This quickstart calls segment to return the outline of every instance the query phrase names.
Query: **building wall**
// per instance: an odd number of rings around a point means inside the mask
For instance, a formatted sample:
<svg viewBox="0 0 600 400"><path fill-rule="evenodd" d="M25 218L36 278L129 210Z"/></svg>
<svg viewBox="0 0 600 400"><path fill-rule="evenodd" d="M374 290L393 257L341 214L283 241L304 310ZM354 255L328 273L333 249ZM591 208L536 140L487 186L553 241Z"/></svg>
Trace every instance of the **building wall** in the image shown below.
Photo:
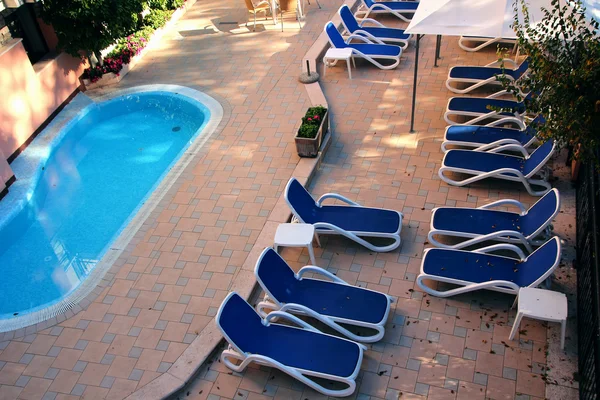
<svg viewBox="0 0 600 400"><path fill-rule="evenodd" d="M69 96L76 90L79 85L78 77L82 74L84 67L80 60L63 53L53 58L32 65L27 56L20 39L13 39L0 49L0 116L0 156L5 157L0 163L0 177L5 176L3 160L12 155Z"/></svg>

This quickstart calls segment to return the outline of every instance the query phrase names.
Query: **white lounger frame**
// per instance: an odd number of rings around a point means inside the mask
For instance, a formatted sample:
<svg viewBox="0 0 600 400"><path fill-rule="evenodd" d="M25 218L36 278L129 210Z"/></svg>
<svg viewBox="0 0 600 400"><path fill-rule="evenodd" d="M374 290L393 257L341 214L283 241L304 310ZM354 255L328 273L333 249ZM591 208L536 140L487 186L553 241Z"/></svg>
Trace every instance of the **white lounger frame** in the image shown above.
<svg viewBox="0 0 600 400"><path fill-rule="evenodd" d="M418 285L422 290L431 295L444 298L477 290L485 289L503 293L517 295L520 288L518 285L510 281L496 280L477 283L434 275L424 273L424 264L427 254L431 249L426 249L422 260L420 273L416 281ZM472 253L479 253L483 254L499 250L510 250L516 253L521 261L525 261L526 258L522 251L517 246L509 244L497 244L473 251ZM529 287L536 287L540 285L551 276L561 260L561 252L560 241L555 237L558 242L558 252L553 266L547 270L544 274L531 284ZM439 291L431 288L424 283L423 280L430 280L458 285L462 286L444 291Z"/></svg>
<svg viewBox="0 0 600 400"><path fill-rule="evenodd" d="M450 68L446 82L447 89L454 93L461 94L466 94L478 88L488 85L497 85L502 86L502 82L496 79L496 75L483 80L472 78L451 78L452 70L457 67ZM498 60L484 66L457 66L460 68L476 68L499 67L503 62L512 64L513 69L519 68L513 59L503 59L502 61ZM470 85L461 90L452 84L470 84ZM505 75L505 78L509 81L514 81L513 77L509 75Z"/></svg>
<svg viewBox="0 0 600 400"><path fill-rule="evenodd" d="M498 111L492 110L486 113L482 113L466 111L449 110L449 105L452 99L450 98L444 116L444 120L450 125L478 125L483 121L490 119L492 119L492 122L485 124L485 126L498 126L506 124L515 124L521 129L525 129L526 125L524 120L525 116L516 112L511 116L503 115L504 113ZM491 99L508 94L508 91L503 90L481 99ZM472 118L462 123L459 123L450 119L451 116L472 117Z"/></svg>
<svg viewBox="0 0 600 400"><path fill-rule="evenodd" d="M466 147L470 148L474 151L488 152L493 152L492 150L505 145L514 145L522 147L528 151L530 147L539 142L535 136L532 137L529 142L523 145L520 141L513 139L506 138L486 144L471 142L447 140L447 132L450 126L445 129L444 140L441 145L441 150L445 153L450 150L447 146ZM504 129L510 129L509 127Z"/></svg>
<svg viewBox="0 0 600 400"><path fill-rule="evenodd" d="M399 65L402 52L402 47L398 46L400 49L400 54L397 56L380 55L374 56L365 54L353 48L352 49L352 57L354 63L354 57L360 57L370 62L379 68L385 70L393 69ZM368 44L379 44L389 46L395 46L393 45L387 44L370 34L364 31L360 31L366 36L356 34L352 34L344 39L346 44L350 44L353 39L359 40ZM384 65L375 60L377 59L391 60L395 62L390 65ZM335 60L328 64L328 66L333 66L338 62ZM329 42L332 48L336 48L332 42L328 37Z"/></svg>
<svg viewBox="0 0 600 400"><path fill-rule="evenodd" d="M382 320L375 324L361 321L323 315L309 308L299 304L293 303L284 304L277 301L260 278L257 272L257 268L266 252L263 252L257 262L255 270L255 276L260 285L265 292L264 300L257 304L256 309L261 316L265 318L274 311L280 311L312 317L350 339L357 342L371 343L376 342L382 339L385 333L385 324L388 318L391 304L394 300L392 297L382 293L387 299L387 308ZM331 284L348 285L348 283L329 272L317 266L308 265L302 268L294 275L298 280L302 279L304 274L309 273L317 274L323 276L332 280ZM360 336L351 332L339 324L343 324L372 329L378 332L371 336ZM375 292L369 289L361 288L368 291Z"/></svg>
<svg viewBox="0 0 600 400"><path fill-rule="evenodd" d="M460 187L488 178L494 178L522 183L530 195L535 196L542 196L550 190L551 186L548 182L550 171L544 166L553 155L556 144L553 144L552 150L536 168L525 176L521 171L509 168L505 168L483 173L479 171L447 166L445 164L445 159L448 153L445 153L442 165L438 172L439 177L445 182L451 185ZM495 153L506 151L517 151L522 153L525 159L529 157L527 152L521 145L503 145L488 152ZM462 180L455 180L450 178L444 174L446 171L474 175ZM532 186L540 186L545 189L541 191L533 190ZM508 154L505 157L516 157ZM535 179L536 175L539 175L539 179Z"/></svg>
<svg viewBox="0 0 600 400"><path fill-rule="evenodd" d="M471 52L475 52L495 43L508 44L513 44L513 50L517 45L517 39L497 38L477 37L461 36L458 43L460 48L466 51ZM467 46L466 42L470 42L483 43L474 47Z"/></svg>
<svg viewBox="0 0 600 400"><path fill-rule="evenodd" d="M363 232L359 231L347 231L329 223L321 222L313 224L315 228L315 235L318 241L320 235L342 235L362 245L372 251L379 252L389 252L399 247L401 243L400 233L402 228L403 214L395 210L376 208L375 209L395 212L399 215L400 223L397 231L393 233ZM334 193L326 193L319 198L316 202L317 207L322 207L323 201L330 198L342 201L351 206L367 208L341 195ZM376 246L362 238L361 236L368 237L393 239L395 241L391 244L386 246ZM284 196L286 202L292 211L293 215L292 221L296 221L302 223L306 223L298 215L286 196ZM287 185L284 193L288 193L288 188L291 182L291 179Z"/></svg>
<svg viewBox="0 0 600 400"><path fill-rule="evenodd" d="M384 4L379 3L377 2L368 9L365 4L361 2L361 4L357 10L354 15L357 20L363 20L368 18L372 14L392 14L394 15L403 21L408 22L412 21L412 15L410 19L401 14L410 14L414 15L415 11L411 10L403 11L399 11L393 10Z"/></svg>
<svg viewBox="0 0 600 400"><path fill-rule="evenodd" d="M374 42L378 40L382 42L390 42L401 47L404 51L408 47L409 41L412 37L412 35L408 33L408 39L404 39L386 38L376 37L366 31L359 29L352 33L352 35L360 34L365 36ZM391 28L384 25L378 21L370 18L366 18L359 21L357 21L360 28L362 28L364 24L368 22L372 23L378 27L388 29L393 29L402 30L398 28ZM350 32L347 27L343 19L342 20L342 24L345 30L344 33L350 35Z"/></svg>
<svg viewBox="0 0 600 400"><path fill-rule="evenodd" d="M440 207L433 209L428 236L428 241L434 246L439 248L460 249L488 241L498 241L523 245L529 253L533 252L533 246L538 246L546 242L552 235L552 221L560 211L560 197L557 189L550 189L556 192L558 202L554 211L550 217L534 232L530 236L525 236L518 231L506 230L494 232L486 235L480 235L464 232L439 229L434 229L434 224L435 214ZM515 206L520 209L520 216L526 215L528 210L523 203L513 199L502 199L475 209L491 209L496 207ZM450 245L439 242L436 238L436 235L440 235L470 239L454 245Z"/></svg>
<svg viewBox="0 0 600 400"><path fill-rule="evenodd" d="M355 343L359 348L359 356L356 367L352 374L347 377L341 377L287 366L269 357L257 354L249 354L245 353L235 345L219 324L219 320L221 309L219 309L216 319L217 324L229 344L228 348L222 352L221 359L222 363L233 371L240 373L252 362L278 369L326 396L343 397L351 395L356 390L356 384L355 380L359 372L363 357L363 354L366 348L363 344ZM265 326L272 324L272 320L278 318L287 320L300 326L300 328L287 325L285 326L293 329L299 329L306 330L334 337L340 340L348 340L323 333L300 319L292 315L282 311L273 311L262 321ZM308 377L314 377L342 383L349 386L347 388L339 390L327 389ZM231 292L226 299L234 294L236 292Z"/></svg>

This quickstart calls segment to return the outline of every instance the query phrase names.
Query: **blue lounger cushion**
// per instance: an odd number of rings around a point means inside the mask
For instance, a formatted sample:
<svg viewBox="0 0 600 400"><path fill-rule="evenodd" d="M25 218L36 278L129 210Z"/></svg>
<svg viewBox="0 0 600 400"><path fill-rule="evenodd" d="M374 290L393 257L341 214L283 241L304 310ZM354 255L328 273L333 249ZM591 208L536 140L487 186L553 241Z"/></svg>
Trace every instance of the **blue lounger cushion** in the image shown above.
<svg viewBox="0 0 600 400"><path fill-rule="evenodd" d="M452 97L448 104L448 110L478 113L485 114L492 112L494 108L514 109L515 112L520 113L525 113L525 107L524 103L507 100L492 99L486 98L462 97ZM514 115L510 112L502 112L501 115Z"/></svg>
<svg viewBox="0 0 600 400"><path fill-rule="evenodd" d="M388 316L389 301L386 295L378 292L354 286L326 281L307 278L297 279L293 271L281 256L272 249L266 249L256 268L257 277L263 287L273 299L282 304L299 304L325 316L377 324L381 323Z"/></svg>
<svg viewBox="0 0 600 400"><path fill-rule="evenodd" d="M410 35L404 33L404 30L395 28L373 27L361 27L356 19L347 5L344 5L340 8L339 13L346 28L351 34L359 30L364 31L374 36L383 40L388 39L409 40Z"/></svg>
<svg viewBox="0 0 600 400"><path fill-rule="evenodd" d="M332 205L319 207L308 191L295 179L289 186L287 198L293 208L304 223L313 224L320 222L328 223L339 227L344 230L353 232L376 233L385 233L392 234L399 231L401 224L401 216L395 211L374 208Z"/></svg>
<svg viewBox="0 0 600 400"><path fill-rule="evenodd" d="M450 78L474 79L485 80L495 76L505 74L511 77L515 80L519 79L526 71L529 67L529 61L525 60L515 69L505 69L503 72L502 68L467 66L458 66L451 68L449 75Z"/></svg>
<svg viewBox="0 0 600 400"><path fill-rule="evenodd" d="M370 8L374 5L379 4L384 5L392 10L400 12L405 11L414 11L418 8L419 2L417 1L402 1L380 2L376 2L373 0L363 0L366 6Z"/></svg>
<svg viewBox="0 0 600 400"><path fill-rule="evenodd" d="M503 230L509 230L519 232L526 237L533 235L549 222L556 213L560 203L558 191L553 189L546 194L529 209L524 216L513 212L492 210L488 209L443 207L435 209L432 216L432 228L437 230L452 231L478 235L485 235Z"/></svg>
<svg viewBox="0 0 600 400"><path fill-rule="evenodd" d="M558 238L553 238L537 249L523 262L515 259L499 256L452 249L431 249L427 251L422 266L423 272L429 275L437 276L475 283L483 283L488 281L497 280L512 282L521 287L527 287L534 283L555 265L560 250Z"/></svg>
<svg viewBox="0 0 600 400"><path fill-rule="evenodd" d="M238 295L233 292L222 306L217 318L217 323L232 345L247 354L255 354L269 357L289 367L342 377L350 377L354 372L359 359L361 355L359 346L353 342L317 332L310 331L284 325L272 324L265 326L261 318L251 306Z"/></svg>
<svg viewBox="0 0 600 400"><path fill-rule="evenodd" d="M471 142L475 143L488 144L505 139L512 139L524 145L530 142L535 136L535 130L530 126L523 130L496 127L469 125L450 125L446 131L445 140L449 141L464 142Z"/></svg>
<svg viewBox="0 0 600 400"><path fill-rule="evenodd" d="M362 53L376 58L378 56L400 56L402 52L400 46L379 44L355 43L351 43L345 46L351 48L352 48Z"/></svg>
<svg viewBox="0 0 600 400"><path fill-rule="evenodd" d="M481 152L469 150L453 149L447 152L443 161L444 166L482 172L482 173L489 172L504 168L509 168L520 172L526 176L539 168L541 164L553 151L554 142L549 140L539 147L526 159L520 157L494 153ZM507 175L514 175L509 173L504 173Z"/></svg>
<svg viewBox="0 0 600 400"><path fill-rule="evenodd" d="M331 42L335 48L352 48L364 54L375 58L378 56L390 56L399 57L403 50L398 46L392 45L378 44L356 43L347 44L333 23L329 22L326 26L325 30Z"/></svg>

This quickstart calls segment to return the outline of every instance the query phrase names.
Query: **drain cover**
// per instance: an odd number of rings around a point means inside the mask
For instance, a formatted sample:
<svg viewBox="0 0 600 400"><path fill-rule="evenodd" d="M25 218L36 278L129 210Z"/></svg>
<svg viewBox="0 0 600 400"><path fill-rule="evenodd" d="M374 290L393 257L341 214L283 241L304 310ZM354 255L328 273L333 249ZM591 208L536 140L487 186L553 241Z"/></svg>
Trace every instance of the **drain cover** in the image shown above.
<svg viewBox="0 0 600 400"><path fill-rule="evenodd" d="M218 25L238 25L238 22L236 21L223 21L218 23L220 24Z"/></svg>
<svg viewBox="0 0 600 400"><path fill-rule="evenodd" d="M173 132L177 132L181 130L181 127L177 126L175 127L173 127L172 130Z"/></svg>

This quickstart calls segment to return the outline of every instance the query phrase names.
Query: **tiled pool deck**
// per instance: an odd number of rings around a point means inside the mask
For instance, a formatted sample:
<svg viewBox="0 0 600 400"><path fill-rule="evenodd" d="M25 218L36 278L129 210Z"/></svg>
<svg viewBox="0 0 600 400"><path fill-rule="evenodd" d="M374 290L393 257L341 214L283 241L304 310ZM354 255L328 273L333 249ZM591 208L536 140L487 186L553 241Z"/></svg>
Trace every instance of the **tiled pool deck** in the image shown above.
<svg viewBox="0 0 600 400"><path fill-rule="evenodd" d="M271 28L254 33L235 28L248 17L241 1L200 0L122 82L120 88L151 83L181 84L201 90L220 101L226 113L219 131L174 185L108 274L109 283L85 310L36 334L26 330L5 334L0 342L0 399L124 398L164 374L211 321L234 279L249 273L247 259L256 243L270 244L277 222L287 214L280 201L283 188L294 171L306 179L311 172L300 165L293 142L294 130L310 101L304 87L297 82L301 60L341 1L337 0L309 6L307 24L300 32L289 14L285 32ZM436 178L441 159L440 142L445 126L441 116L450 93L443 87L449 66L460 64L486 64L495 58L494 50L469 55L458 48L456 38L443 38L441 67L433 68L433 37L424 37L420 72L416 134L408 134L414 53L414 39L397 69L385 72L359 61L350 81L344 65L330 69L321 85L333 113L334 139L310 186L315 195L333 190L366 205L398 209L404 213L401 250L377 255L345 240L329 238L316 251L317 263L349 281L397 296L383 341L369 347L353 399L500 399L577 398L571 370L563 370L574 358L576 339L573 321L569 323L566 354L558 351L557 330L527 319L517 340L507 341L514 314L511 297L481 292L444 300L423 295L414 283L426 241L431 208L442 205L473 206L509 196L530 204L534 199L514 185L481 185L469 188L451 188ZM311 399L324 398L281 373L252 365L243 375L232 374L212 355L178 397L194 399ZM556 184L562 194L562 211L554 224L556 232L567 240L564 262L554 281L554 290L572 291L572 242L574 238L574 195L564 163L554 161ZM308 261L306 252L286 250L282 254L296 268Z"/></svg>

